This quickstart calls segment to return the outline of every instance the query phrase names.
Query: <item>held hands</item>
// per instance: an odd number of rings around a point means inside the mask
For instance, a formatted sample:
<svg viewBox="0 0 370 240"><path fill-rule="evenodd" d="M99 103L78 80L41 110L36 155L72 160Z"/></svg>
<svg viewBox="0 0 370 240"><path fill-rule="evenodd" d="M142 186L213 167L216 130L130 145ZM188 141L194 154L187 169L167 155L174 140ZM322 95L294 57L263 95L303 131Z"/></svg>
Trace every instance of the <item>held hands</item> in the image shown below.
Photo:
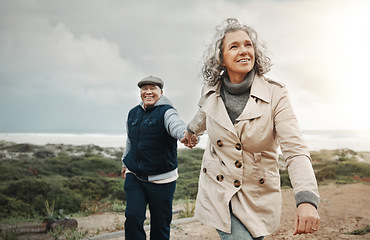
<svg viewBox="0 0 370 240"><path fill-rule="evenodd" d="M197 135L193 134L192 135L189 131L185 130L184 133L184 138L183 138L179 141L184 144L187 147L191 149L197 145L198 141L198 139Z"/></svg>
<svg viewBox="0 0 370 240"><path fill-rule="evenodd" d="M302 203L297 207L295 222L293 235L299 234L312 233L313 233L318 230L319 225L320 221L320 218L316 209L314 206L308 203Z"/></svg>

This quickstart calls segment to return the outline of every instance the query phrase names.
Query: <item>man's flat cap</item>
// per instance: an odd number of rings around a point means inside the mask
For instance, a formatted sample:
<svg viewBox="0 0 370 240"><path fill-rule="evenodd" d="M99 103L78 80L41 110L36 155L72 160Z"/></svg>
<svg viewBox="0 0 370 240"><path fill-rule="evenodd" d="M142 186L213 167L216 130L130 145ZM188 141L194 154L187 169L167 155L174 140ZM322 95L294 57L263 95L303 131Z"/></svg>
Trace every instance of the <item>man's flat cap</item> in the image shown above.
<svg viewBox="0 0 370 240"><path fill-rule="evenodd" d="M160 78L152 76L147 76L149 77L146 77L138 82L138 84L137 84L140 89L142 87L140 86L147 85L156 85L160 87L162 89L164 85L164 83Z"/></svg>

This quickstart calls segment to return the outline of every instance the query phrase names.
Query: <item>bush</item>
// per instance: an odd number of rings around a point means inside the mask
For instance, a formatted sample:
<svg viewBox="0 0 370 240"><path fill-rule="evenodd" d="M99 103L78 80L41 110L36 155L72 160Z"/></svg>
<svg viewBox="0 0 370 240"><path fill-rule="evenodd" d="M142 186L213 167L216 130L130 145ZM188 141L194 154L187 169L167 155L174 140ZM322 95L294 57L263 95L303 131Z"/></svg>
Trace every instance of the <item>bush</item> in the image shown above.
<svg viewBox="0 0 370 240"><path fill-rule="evenodd" d="M2 194L0 194L0 217L1 219L5 219L10 216L15 217L25 217L27 218L34 217L36 214L32 205L26 203L21 200L18 200L14 198L9 198Z"/></svg>
<svg viewBox="0 0 370 240"><path fill-rule="evenodd" d="M197 194L198 188L198 184L199 174L201 166L202 158L204 151L205 150L196 148L191 150L189 149L185 149L179 150L178 159L179 163L178 171L179 169L179 177L177 181L176 191L175 192L174 199L181 199L187 196L191 199L195 199Z"/></svg>
<svg viewBox="0 0 370 240"><path fill-rule="evenodd" d="M55 156L54 152L47 150L41 149L43 150L40 150L36 151L33 155L35 156L33 157L40 158L51 158L55 157Z"/></svg>
<svg viewBox="0 0 370 240"><path fill-rule="evenodd" d="M319 182L323 182L322 181L335 179L336 175L336 169L335 165L330 165L326 167L325 167L316 173L316 177Z"/></svg>
<svg viewBox="0 0 370 240"><path fill-rule="evenodd" d="M0 163L0 183L5 183L13 180L17 180L24 177L26 173L24 167L23 162L18 160L13 160L7 159L5 160L1 160Z"/></svg>
<svg viewBox="0 0 370 240"><path fill-rule="evenodd" d="M369 164L365 163L357 162L345 162L347 163L343 163L337 166L336 173L336 174L341 175L348 176L352 176L356 175L365 177L369 177L370 175L370 168Z"/></svg>
<svg viewBox="0 0 370 240"><path fill-rule="evenodd" d="M0 149L14 152L15 159L0 159L0 218L45 216L45 201L52 202L55 209L63 209L68 213L80 212L83 208L87 212L102 211L102 209L117 209L114 211L122 211L126 197L123 187L124 182L119 175L121 168L121 159L122 152L109 149L109 153L104 150L105 154L111 154L112 158L106 158L102 153L103 149L92 145L86 146L65 146L61 145L42 147L26 144L2 144ZM360 180L370 177L370 164L353 161L356 153L348 150L340 151L322 151L312 154L314 160L314 167L318 181L334 181L338 183L346 183ZM190 199L195 199L198 191L198 181L204 150L199 148L193 149L182 149L178 150L179 174L174 200L182 199L186 196ZM280 181L282 187L286 186L291 187L288 171L282 169ZM58 149L58 154L48 150L53 148ZM24 158L18 157L22 154L29 156ZM35 152L30 155L28 151Z"/></svg>
<svg viewBox="0 0 370 240"><path fill-rule="evenodd" d="M36 147L35 145L27 144L15 144L17 145L13 145L3 148L6 149L11 152L19 152L23 153L28 152L32 152Z"/></svg>
<svg viewBox="0 0 370 240"><path fill-rule="evenodd" d="M13 228L3 231L0 232L0 239L9 240L15 240L19 239L19 237L21 234L20 230L16 227L11 227Z"/></svg>
<svg viewBox="0 0 370 240"><path fill-rule="evenodd" d="M354 181L354 177L357 176L361 178L365 177L366 178L370 177L370 165L366 163L349 161L345 160L347 161L339 162L341 161L328 163L327 165L316 172L316 177L319 182L322 182L328 180L337 180L341 183L350 183Z"/></svg>
<svg viewBox="0 0 370 240"><path fill-rule="evenodd" d="M290 180L289 175L287 170L280 170L280 183L281 187L289 187L291 188L292 186Z"/></svg>

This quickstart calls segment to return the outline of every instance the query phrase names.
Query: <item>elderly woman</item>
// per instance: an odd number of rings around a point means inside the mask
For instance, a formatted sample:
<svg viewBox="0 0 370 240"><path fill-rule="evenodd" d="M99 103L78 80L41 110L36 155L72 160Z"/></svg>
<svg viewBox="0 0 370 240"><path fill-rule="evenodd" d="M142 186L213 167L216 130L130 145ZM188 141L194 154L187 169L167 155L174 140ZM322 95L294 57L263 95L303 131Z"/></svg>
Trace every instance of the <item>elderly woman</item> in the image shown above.
<svg viewBox="0 0 370 240"><path fill-rule="evenodd" d="M189 124L184 140L190 142L195 136L207 131L209 137L202 161L196 205L196 217L205 224L215 227L222 239L262 239L278 228L281 212L281 199L278 157L278 148L280 145L289 173L297 207L295 224L293 234L314 233L319 227L319 216L317 210L319 202L319 194L308 148L303 139L291 105L286 87L282 84L266 78L264 74L270 70L271 64L270 60L265 54L264 46L257 37L257 33L250 27L239 23L236 19L229 18L218 26L212 42L206 51L203 69L204 82L197 114Z"/></svg>

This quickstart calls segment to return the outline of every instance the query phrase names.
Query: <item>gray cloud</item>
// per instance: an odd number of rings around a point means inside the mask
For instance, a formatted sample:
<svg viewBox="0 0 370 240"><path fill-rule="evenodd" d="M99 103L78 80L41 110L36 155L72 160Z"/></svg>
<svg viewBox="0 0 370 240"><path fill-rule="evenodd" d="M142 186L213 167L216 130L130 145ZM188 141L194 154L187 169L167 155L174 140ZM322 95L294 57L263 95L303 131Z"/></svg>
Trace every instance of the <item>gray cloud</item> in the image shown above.
<svg viewBox="0 0 370 240"><path fill-rule="evenodd" d="M338 121L334 127L329 123L339 116L337 111L342 103L346 88L338 87L344 83L348 72L336 49L341 46L336 22L345 22L351 15L339 15L348 6L354 6L352 14L356 13L358 4L364 9L370 9L364 1L270 1L169 1L117 1L48 1L44 0L26 1L0 0L0 104L0 131L98 131L123 130L127 112L139 101L137 81L147 75L158 75L165 81L165 91L185 121L189 121L196 110L201 84L200 71L202 54L213 33L215 26L227 17L233 16L253 26L267 43L273 55L274 67L269 77L287 84L298 115L304 128L344 127L346 123ZM311 116L320 116L322 124ZM369 45L364 51L370 51Z"/></svg>

